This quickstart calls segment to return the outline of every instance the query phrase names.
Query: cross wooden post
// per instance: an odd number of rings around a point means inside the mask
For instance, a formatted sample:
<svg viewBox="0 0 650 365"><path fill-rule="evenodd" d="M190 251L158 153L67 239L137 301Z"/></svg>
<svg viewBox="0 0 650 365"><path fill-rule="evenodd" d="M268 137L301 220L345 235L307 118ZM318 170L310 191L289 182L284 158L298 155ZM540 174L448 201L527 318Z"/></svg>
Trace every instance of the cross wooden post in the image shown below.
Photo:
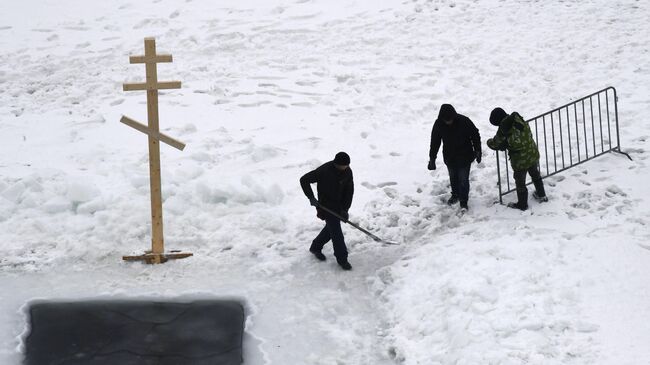
<svg viewBox="0 0 650 365"><path fill-rule="evenodd" d="M145 38L144 42L145 50L144 56L130 56L130 64L144 63L146 68L146 83L137 83L123 84L123 91L147 90L147 98L148 126L125 116L121 118L120 122L148 135L151 203L152 231L152 249L143 255L135 256L124 256L123 260L130 261L141 260L151 264L162 263L170 259L185 258L193 255L189 253L181 253L177 251L166 254L164 250L162 197L161 192L160 141L180 150L184 150L185 144L165 135L160 133L159 124L158 99L158 89L179 89L181 85L180 81L159 82L157 76L157 63L172 62L172 55L156 54L155 38Z"/></svg>

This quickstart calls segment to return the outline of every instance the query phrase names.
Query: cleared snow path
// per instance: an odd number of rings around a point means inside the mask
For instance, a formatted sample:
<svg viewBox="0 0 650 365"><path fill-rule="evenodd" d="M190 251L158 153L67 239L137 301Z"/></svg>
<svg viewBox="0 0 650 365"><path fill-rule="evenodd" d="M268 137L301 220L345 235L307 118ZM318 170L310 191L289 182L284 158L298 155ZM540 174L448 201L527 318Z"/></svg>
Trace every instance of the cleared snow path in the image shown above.
<svg viewBox="0 0 650 365"><path fill-rule="evenodd" d="M211 261L199 259L187 264L179 262L155 268L122 265L100 266L93 271L85 272L62 270L48 273L4 274L3 292L0 296L5 310L0 316L4 329L1 339L3 346L0 356L5 364L20 363L20 354L13 349L19 344L12 336L18 336L23 329L26 318L17 310L28 300L53 298L62 299L91 299L152 298L156 300L173 299L191 299L209 297L231 297L244 300L250 316L247 325L249 335L245 343L245 364L263 364L268 362L276 364L393 364L383 342L385 331L385 312L368 289L369 273L396 253L388 249L376 251L382 254L357 253L351 257L357 264L352 272L342 272L332 262L322 263L314 261L307 251L296 253L291 268L270 274L238 265L226 264L215 265Z"/></svg>
<svg viewBox="0 0 650 365"><path fill-rule="evenodd" d="M648 154L650 95L649 2L631 1L553 2L525 1L233 1L207 2L179 0L93 3L69 0L53 3L30 0L0 4L0 246L0 364L18 364L17 338L23 330L23 317L16 314L27 301L37 298L227 296L245 299L252 314L247 326L268 361L274 364L564 364L638 365L650 358L648 280L650 276ZM486 151L483 164L472 169L471 213L461 217L443 203L447 195L447 174L439 157L436 173L426 171L430 129L441 103L451 103L476 122L485 141L495 131L486 118L496 105L529 117L609 85L618 87L622 146L636 161L609 155L548 180L549 203L522 214L496 205L495 159ZM121 92L121 83L143 79L143 66L128 64L128 55L141 53L143 36L155 36L160 51L174 54L174 63L159 67L160 80L182 80L183 89L160 94L162 131L188 144L183 153L162 147L166 248L192 251L196 257L155 267L122 263L119 256L146 249L149 238L148 171L145 138L117 122L123 113L140 120L146 113L144 94ZM356 186L352 217L384 238L405 243L398 247L383 247L346 227L353 272L341 272L333 261L317 263L306 250L321 226L298 185L298 178L342 149L351 154ZM264 363L253 348L251 364Z"/></svg>

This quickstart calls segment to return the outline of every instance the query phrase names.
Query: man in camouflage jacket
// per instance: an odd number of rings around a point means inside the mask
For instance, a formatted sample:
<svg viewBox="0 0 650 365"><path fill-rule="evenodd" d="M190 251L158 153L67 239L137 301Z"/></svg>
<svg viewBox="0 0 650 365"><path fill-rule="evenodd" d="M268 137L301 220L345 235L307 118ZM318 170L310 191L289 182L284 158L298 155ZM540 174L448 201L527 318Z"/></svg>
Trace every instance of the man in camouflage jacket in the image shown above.
<svg viewBox="0 0 650 365"><path fill-rule="evenodd" d="M544 186L538 166L540 155L529 126L517 112L514 112L509 115L501 108L495 108L490 115L490 123L499 127L495 136L487 141L488 147L494 150L508 151L508 153L513 171L518 199L518 203L509 203L508 207L524 210L528 209L528 191L526 187L526 174L530 175L536 190L533 194L534 198L539 201L547 201Z"/></svg>

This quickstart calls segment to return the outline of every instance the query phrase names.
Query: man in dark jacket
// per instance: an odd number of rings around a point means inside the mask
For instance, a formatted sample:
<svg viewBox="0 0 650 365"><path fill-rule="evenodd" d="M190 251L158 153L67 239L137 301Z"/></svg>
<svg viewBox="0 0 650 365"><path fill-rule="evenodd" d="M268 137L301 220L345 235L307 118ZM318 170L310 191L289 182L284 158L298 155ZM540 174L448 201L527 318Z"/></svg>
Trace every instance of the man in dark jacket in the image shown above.
<svg viewBox="0 0 650 365"><path fill-rule="evenodd" d="M456 112L451 104L443 104L440 109L438 117L434 124L431 135L428 170L436 170L436 159L441 143L443 144L443 159L448 169L451 188L451 196L447 203L451 206L460 200L461 209L468 209L468 199L470 186L469 181L470 167L475 158L478 164L482 158L480 135L478 130L470 119Z"/></svg>
<svg viewBox="0 0 650 365"><path fill-rule="evenodd" d="M322 206L336 212L347 221L349 216L348 211L351 205L354 191L352 170L349 168L350 158L346 152L338 152L333 161L328 162L301 177L300 182L303 191L309 200L312 206L316 207L318 217L325 221L326 225L317 237L313 241L309 251L318 259L322 261L327 260L322 251L324 245L331 239L333 243L334 253L338 263L344 270L351 270L351 266L348 261L348 253L341 227L341 221L334 216L318 208ZM311 186L312 182L317 184L318 201L314 196Z"/></svg>
<svg viewBox="0 0 650 365"><path fill-rule="evenodd" d="M491 124L499 127L495 136L487 141L488 147L494 150L508 151L515 181L518 199L517 203L509 203L507 207L518 209L525 211L528 207L528 191L526 187L526 175L530 175L536 190L533 194L533 197L540 202L548 202L538 165L540 156L538 149L529 126L524 120L522 116L515 112L508 114L501 108L497 107L491 112L490 119Z"/></svg>

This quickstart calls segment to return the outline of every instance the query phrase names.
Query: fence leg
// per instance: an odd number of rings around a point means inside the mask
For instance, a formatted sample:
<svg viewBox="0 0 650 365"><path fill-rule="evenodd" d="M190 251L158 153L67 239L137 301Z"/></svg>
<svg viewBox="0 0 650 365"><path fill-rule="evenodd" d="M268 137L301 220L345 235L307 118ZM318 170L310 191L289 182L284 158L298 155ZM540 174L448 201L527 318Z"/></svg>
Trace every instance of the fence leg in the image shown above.
<svg viewBox="0 0 650 365"><path fill-rule="evenodd" d="M501 176L500 167L499 152L498 150L494 152L496 152L497 166L498 180L499 196L499 200L500 204L503 204L502 197L503 196L502 193ZM507 164L507 159L506 162Z"/></svg>
<svg viewBox="0 0 650 365"><path fill-rule="evenodd" d="M629 154L620 150L620 147L616 147L618 148L612 150L612 152L618 153L623 155L627 156L627 157L630 161L634 161L633 160Z"/></svg>

